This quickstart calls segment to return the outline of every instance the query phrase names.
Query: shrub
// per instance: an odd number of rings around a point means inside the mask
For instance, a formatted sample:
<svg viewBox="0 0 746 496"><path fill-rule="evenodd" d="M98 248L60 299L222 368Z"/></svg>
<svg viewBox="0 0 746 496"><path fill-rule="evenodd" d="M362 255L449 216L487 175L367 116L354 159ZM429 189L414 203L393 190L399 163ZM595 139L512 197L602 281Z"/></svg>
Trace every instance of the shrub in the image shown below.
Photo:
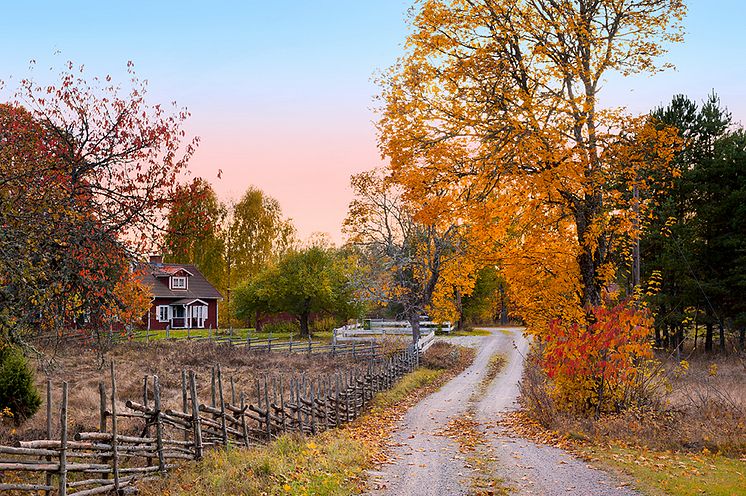
<svg viewBox="0 0 746 496"><path fill-rule="evenodd" d="M338 319L332 316L325 316L313 320L310 324L310 328L312 333L321 332L328 332L339 326Z"/></svg>
<svg viewBox="0 0 746 496"><path fill-rule="evenodd" d="M6 348L0 351L0 411L7 409L11 412L16 423L19 423L35 414L41 403L41 398L34 383L33 374L29 368L26 359L19 351L12 348Z"/></svg>
<svg viewBox="0 0 746 496"><path fill-rule="evenodd" d="M276 322L270 322L263 325L262 331L268 333L275 333L279 334L286 333L291 333L298 334L300 331L299 324L294 321L278 321Z"/></svg>

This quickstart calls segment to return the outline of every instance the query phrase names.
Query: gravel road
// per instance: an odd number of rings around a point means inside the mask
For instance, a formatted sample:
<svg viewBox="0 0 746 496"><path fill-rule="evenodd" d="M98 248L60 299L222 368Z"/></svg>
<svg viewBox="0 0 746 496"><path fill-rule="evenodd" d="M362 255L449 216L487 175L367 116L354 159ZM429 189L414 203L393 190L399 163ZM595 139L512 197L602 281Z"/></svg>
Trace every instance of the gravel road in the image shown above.
<svg viewBox="0 0 746 496"><path fill-rule="evenodd" d="M452 342L477 348L478 352L474 362L469 368L409 410L393 435L392 463L385 465L380 472L371 472L371 495L414 496L453 496L469 494L469 479L477 474L459 451L456 442L449 438L434 433L446 427L450 420L472 408L489 445L486 449L489 457L497 460L494 475L504 480L519 495L633 496L639 494L618 485L608 474L592 468L563 451L552 447L535 444L525 439L512 437L496 424L501 413L515 408L523 362L528 345L520 330L493 328L490 336L445 338ZM470 398L485 373L489 359L496 351L506 354L507 363L477 405L470 403Z"/></svg>

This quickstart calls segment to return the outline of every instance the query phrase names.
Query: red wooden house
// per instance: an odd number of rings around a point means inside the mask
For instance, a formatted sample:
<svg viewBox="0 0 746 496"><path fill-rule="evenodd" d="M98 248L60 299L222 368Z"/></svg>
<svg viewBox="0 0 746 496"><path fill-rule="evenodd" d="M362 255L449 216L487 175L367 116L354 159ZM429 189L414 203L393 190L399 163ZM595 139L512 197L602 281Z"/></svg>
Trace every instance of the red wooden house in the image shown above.
<svg viewBox="0 0 746 496"><path fill-rule="evenodd" d="M145 267L143 282L151 287L152 297L151 307L143 322L147 328L153 330L199 328L218 328L218 302L223 299L220 293L201 273L194 265L163 263L161 256L151 256L150 261Z"/></svg>

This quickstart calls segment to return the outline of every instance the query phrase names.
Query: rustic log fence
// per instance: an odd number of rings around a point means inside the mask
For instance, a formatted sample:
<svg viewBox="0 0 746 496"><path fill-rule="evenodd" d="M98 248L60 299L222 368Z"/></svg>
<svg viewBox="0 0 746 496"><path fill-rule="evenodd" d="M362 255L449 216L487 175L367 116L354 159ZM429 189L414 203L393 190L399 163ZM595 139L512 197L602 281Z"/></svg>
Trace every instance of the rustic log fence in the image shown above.
<svg viewBox="0 0 746 496"><path fill-rule="evenodd" d="M284 433L293 432L315 434L353 420L367 408L376 393L391 388L395 381L418 366L419 352L412 346L387 357L370 357L365 370L336 373L317 380L309 380L305 377L293 377L285 389L285 382L265 376L256 382L256 403L248 403L246 392L236 390L233 378L226 381L219 365L210 372L210 398L207 404L198 398L197 374L191 370L181 372L181 406L177 409L163 408L159 376L145 377L143 381L143 396L139 401L130 399L124 403L126 410L119 411L115 365L111 363L109 391L103 383L99 384L99 430L92 432L79 432L70 437L68 413L68 383L62 382L62 399L59 410L60 438L52 439L53 413L51 403L52 382L47 383L47 439L19 442L17 446L0 446L0 491L43 492L48 495L79 496L134 491L134 483L163 475L184 460L199 460L207 448L231 446L250 446L271 441ZM121 432L118 420L139 423L139 435L126 435Z"/></svg>

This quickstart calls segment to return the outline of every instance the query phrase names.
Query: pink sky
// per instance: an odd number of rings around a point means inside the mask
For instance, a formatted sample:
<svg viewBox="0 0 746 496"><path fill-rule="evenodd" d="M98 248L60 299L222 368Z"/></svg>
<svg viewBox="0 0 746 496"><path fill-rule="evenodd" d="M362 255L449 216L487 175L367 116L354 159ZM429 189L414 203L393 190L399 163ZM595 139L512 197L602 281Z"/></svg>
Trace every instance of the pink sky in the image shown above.
<svg viewBox="0 0 746 496"><path fill-rule="evenodd" d="M223 200L236 199L252 184L279 200L286 215L294 220L301 240L316 232L327 232L335 242L342 242L340 230L351 197L349 175L382 164L376 146L373 107L377 88L370 78L395 63L407 33L406 12L414 0L321 0L310 2L292 0L224 2L218 3L165 0L157 2L138 0L92 4L78 0L59 2L42 0L33 3L13 1L4 6L4 17L14 20L0 31L0 81L28 76L28 60L37 59L40 72L67 60L86 65L89 75L111 75L124 82L127 60L134 61L139 77L149 80L151 103L177 102L193 113L186 129L203 140L190 166L193 173L210 180ZM668 102L679 92L701 102L714 88L737 121L746 122L746 66L743 62L742 24L746 13L744 0L687 0L686 42L672 47L666 58L678 68L655 77L611 78L602 97L603 104L627 106L631 112L641 113ZM218 168L223 170L222 180L217 178Z"/></svg>

